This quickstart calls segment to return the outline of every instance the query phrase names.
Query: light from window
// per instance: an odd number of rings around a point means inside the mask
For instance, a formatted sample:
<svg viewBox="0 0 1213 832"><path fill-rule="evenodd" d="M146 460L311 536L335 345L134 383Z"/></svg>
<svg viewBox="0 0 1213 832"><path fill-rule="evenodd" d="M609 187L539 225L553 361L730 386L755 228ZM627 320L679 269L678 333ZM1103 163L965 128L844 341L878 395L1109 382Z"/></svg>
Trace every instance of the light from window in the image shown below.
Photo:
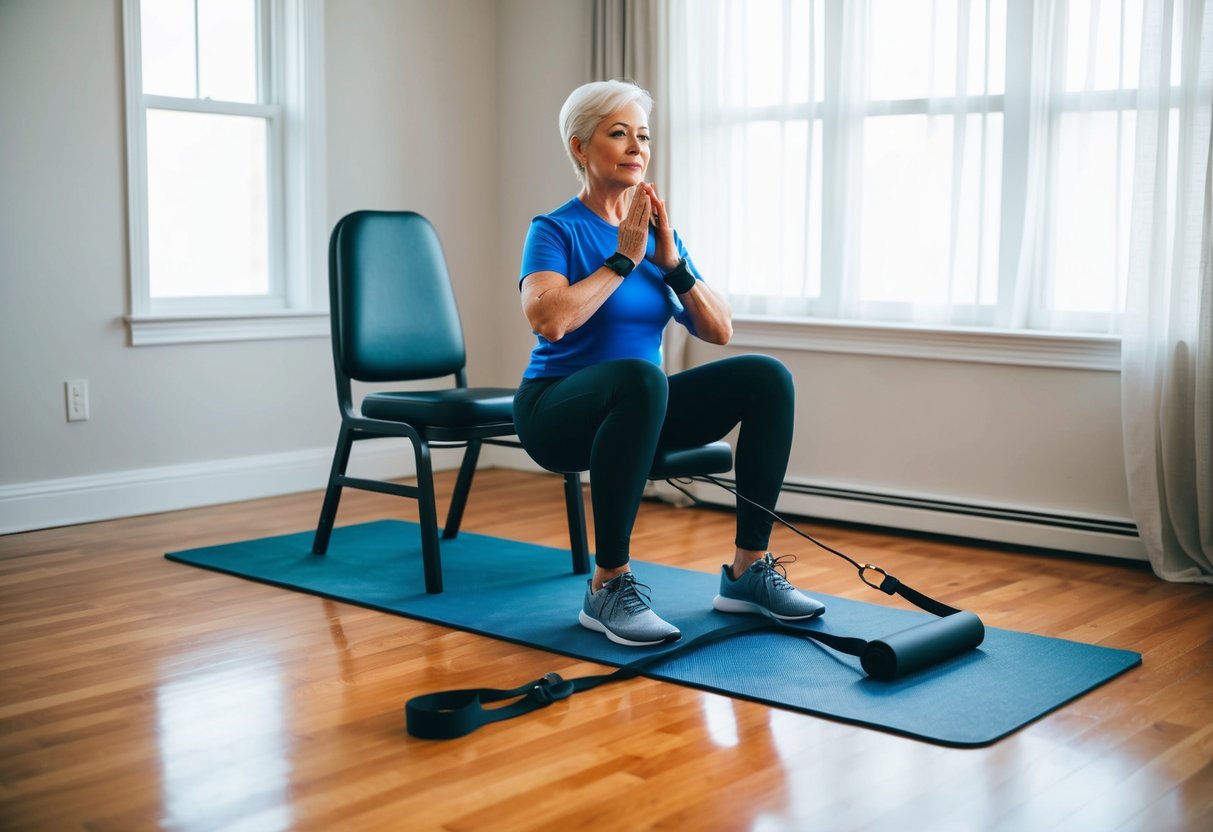
<svg viewBox="0 0 1213 832"><path fill-rule="evenodd" d="M143 90L145 94L251 103L258 102L258 4L253 0L141 0L141 45Z"/></svg>
<svg viewBox="0 0 1213 832"><path fill-rule="evenodd" d="M746 2L671 0L671 204L697 265L729 290L738 312L897 322L1114 332L1125 303L1137 109L1149 103L1138 95L1143 21L1140 3L1075 0L1067 4L1008 3L1003 0L753 0ZM1180 83L1184 3L1175 3L1169 76L1173 86Z"/></svg>
<svg viewBox="0 0 1213 832"><path fill-rule="evenodd" d="M233 113L226 103L263 104L259 88L258 5L254 0L141 0L143 88L149 99L146 114L148 283L150 298L268 296L274 288L270 272L271 206L268 198L271 115Z"/></svg>
<svg viewBox="0 0 1213 832"><path fill-rule="evenodd" d="M196 297L265 294L269 293L267 205L267 133L265 119L216 114L150 109L147 114L147 161L150 286L152 297Z"/></svg>
<svg viewBox="0 0 1213 832"><path fill-rule="evenodd" d="M925 4L903 0L871 0L868 27L870 80L869 97L874 100L907 100L957 94L958 67L965 78L965 88L959 91L973 95L1001 94L1004 88L1003 51L1006 13L1005 2L973 3L938 2Z"/></svg>

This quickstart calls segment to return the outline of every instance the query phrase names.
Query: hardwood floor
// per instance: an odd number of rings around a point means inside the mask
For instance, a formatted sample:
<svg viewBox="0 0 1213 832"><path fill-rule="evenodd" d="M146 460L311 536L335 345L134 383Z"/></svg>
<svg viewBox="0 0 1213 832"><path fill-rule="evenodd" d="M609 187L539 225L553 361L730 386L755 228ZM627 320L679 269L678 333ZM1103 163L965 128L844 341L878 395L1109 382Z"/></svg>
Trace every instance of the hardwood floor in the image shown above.
<svg viewBox="0 0 1213 832"><path fill-rule="evenodd" d="M818 537L859 559L877 562L944 601L976 611L991 625L1141 651L1144 664L987 749L951 749L642 678L610 686L446 744L414 740L403 731L403 702L422 691L523 681L553 670L568 676L603 670L592 664L167 562L165 551L309 529L318 511L319 495L314 493L0 537L0 686L0 830L447 830L616 829L1213 830L1213 587L1162 583L1141 567L1010 552L829 526L811 526ZM478 474L464 529L566 548L560 478L492 469ZM636 527L633 552L646 559L712 572L731 549L732 518L728 513L645 503ZM802 588L885 604L845 564L778 529L771 549L800 555L789 575ZM348 491L337 523L344 525L387 516L416 518L413 502ZM441 475L443 506L454 477Z"/></svg>

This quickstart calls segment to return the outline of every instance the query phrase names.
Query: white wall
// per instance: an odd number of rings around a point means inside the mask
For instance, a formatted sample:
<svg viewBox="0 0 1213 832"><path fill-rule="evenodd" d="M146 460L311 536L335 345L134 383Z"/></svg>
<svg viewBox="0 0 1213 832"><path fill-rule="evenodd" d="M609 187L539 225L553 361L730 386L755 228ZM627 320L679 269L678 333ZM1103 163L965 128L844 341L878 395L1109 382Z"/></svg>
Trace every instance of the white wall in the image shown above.
<svg viewBox="0 0 1213 832"><path fill-rule="evenodd" d="M0 0L0 270L0 391L0 531L322 487L338 423L327 338L128 348L122 316L127 312L124 138L120 0ZM429 215L443 237L467 330L472 383L492 383L499 374L495 332L500 315L478 289L497 266L495 0L340 1L327 3L325 15L329 221L355 208L413 208ZM90 381L91 417L88 422L66 423L62 382L76 377ZM381 447L362 461L365 473L408 473L410 457Z"/></svg>
<svg viewBox="0 0 1213 832"><path fill-rule="evenodd" d="M494 285L494 298L503 311L497 330L503 384L517 385L535 341L521 311L518 283L523 242L532 218L562 205L580 189L563 148L558 125L559 108L572 89L588 80L589 62L585 51L591 35L590 0L501 0L498 27L498 52L502 57L496 84L499 117L503 136L500 143L498 218L500 278Z"/></svg>
<svg viewBox="0 0 1213 832"><path fill-rule="evenodd" d="M128 348L122 318L127 310L124 134L119 3L90 0L4 0L0 8L0 186L1 315L4 358L0 378L0 484L14 484L285 451L321 444L336 423L326 387L330 361L323 339L219 345ZM91 420L69 425L65 420L62 383L72 377L90 381Z"/></svg>
<svg viewBox="0 0 1213 832"><path fill-rule="evenodd" d="M65 522L130 513L321 486L337 422L327 339L137 348L125 346L126 270L120 0L0 0L0 347L0 529ZM557 138L556 113L566 93L586 77L589 0L340 0L325 7L329 220L357 208L411 208L429 215L443 237L467 330L472 383L514 385L533 341L518 309L517 262L529 218L566 200L577 188ZM780 351L797 378L799 419L788 481L1122 520L1129 516L1120 444L1119 379L1117 373ZM780 505L826 515L956 532L943 517L865 511L853 504L791 498ZM92 395L92 419L70 425L64 420L63 380L87 377ZM408 456L394 450L359 463L403 474ZM693 363L731 352L698 344L689 352ZM489 456L499 464L526 466L516 453Z"/></svg>

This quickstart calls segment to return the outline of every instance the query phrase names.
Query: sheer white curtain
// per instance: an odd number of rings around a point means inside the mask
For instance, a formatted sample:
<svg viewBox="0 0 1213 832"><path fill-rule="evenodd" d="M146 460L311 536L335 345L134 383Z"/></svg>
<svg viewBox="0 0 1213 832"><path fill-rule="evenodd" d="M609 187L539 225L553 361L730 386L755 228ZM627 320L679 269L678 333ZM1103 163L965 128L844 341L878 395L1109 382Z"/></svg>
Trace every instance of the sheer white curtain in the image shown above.
<svg viewBox="0 0 1213 832"><path fill-rule="evenodd" d="M1122 344L1122 385L1126 459L1131 505L1155 573L1168 580L1213 583L1213 207L1211 203L1211 109L1213 105L1213 14L1204 3L1179 0L1145 0L1141 49L1141 104L1137 123L1132 202L1132 229L1128 260L1128 300Z"/></svg>
<svg viewBox="0 0 1213 832"><path fill-rule="evenodd" d="M668 4L671 117L671 191L703 269L726 280L737 311L768 315L950 324L993 324L992 303L997 300L1004 77L1001 33L1006 15L1004 2L842 2L838 0L673 0Z"/></svg>
<svg viewBox="0 0 1213 832"><path fill-rule="evenodd" d="M758 315L1019 330L1118 333L1125 304L1143 23L1142 0L668 0L671 118L670 195L701 268L726 282L737 310ZM1207 0L1177 0L1173 38L1200 16Z"/></svg>

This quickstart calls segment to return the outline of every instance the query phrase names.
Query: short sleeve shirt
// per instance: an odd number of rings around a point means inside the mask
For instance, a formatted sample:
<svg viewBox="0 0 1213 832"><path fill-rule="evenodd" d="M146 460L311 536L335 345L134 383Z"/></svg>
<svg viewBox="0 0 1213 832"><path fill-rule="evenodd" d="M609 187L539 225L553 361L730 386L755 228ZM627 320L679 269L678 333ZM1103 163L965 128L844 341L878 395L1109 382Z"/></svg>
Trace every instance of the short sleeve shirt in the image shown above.
<svg viewBox="0 0 1213 832"><path fill-rule="evenodd" d="M650 232L646 256L586 323L552 343L539 334L523 378L565 377L587 366L620 358L640 358L661 365L662 332L672 317L693 332L691 320L672 290L663 281L663 271L649 259L655 248L655 239ZM616 250L619 230L574 198L553 212L533 218L525 243L519 284L528 275L542 270L561 274L573 284L596 272ZM688 256L680 238L674 237L680 256ZM688 259L692 274L698 275Z"/></svg>

